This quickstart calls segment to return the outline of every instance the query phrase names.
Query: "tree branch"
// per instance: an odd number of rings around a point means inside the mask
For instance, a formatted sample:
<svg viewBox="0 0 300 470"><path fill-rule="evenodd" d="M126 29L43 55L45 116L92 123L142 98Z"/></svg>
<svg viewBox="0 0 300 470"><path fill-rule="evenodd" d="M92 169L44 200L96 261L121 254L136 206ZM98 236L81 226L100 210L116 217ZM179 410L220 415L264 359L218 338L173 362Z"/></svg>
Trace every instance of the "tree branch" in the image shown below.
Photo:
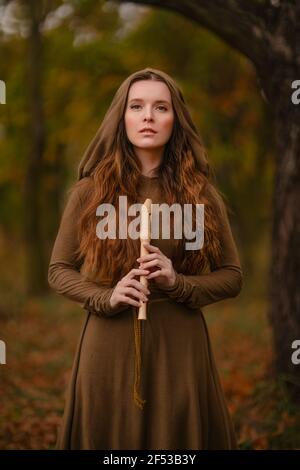
<svg viewBox="0 0 300 470"><path fill-rule="evenodd" d="M246 56L257 66L263 64L270 44L271 36L268 30L266 23L270 16L270 9L277 13L272 5L265 1L258 2L246 0L183 0L179 1L173 0L131 0L132 3L146 5L173 11L179 13L189 19L213 32L225 41L231 46ZM118 3L126 3L128 0L114 0Z"/></svg>

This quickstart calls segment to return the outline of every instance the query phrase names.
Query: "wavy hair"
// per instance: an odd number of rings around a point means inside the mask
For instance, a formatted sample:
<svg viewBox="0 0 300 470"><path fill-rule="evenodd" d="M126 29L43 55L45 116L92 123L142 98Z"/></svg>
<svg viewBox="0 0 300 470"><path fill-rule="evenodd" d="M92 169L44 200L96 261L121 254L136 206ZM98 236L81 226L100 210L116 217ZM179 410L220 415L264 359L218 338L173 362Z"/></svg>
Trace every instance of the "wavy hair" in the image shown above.
<svg viewBox="0 0 300 470"><path fill-rule="evenodd" d="M170 90L174 114L174 122L171 136L165 146L163 158L157 172L161 184L165 192L165 202L170 205L176 202L181 204L188 203L193 205L201 203L205 204L204 247L200 250L188 251L184 249L185 238L177 240L176 259L173 264L178 273L199 274L208 266L215 267L221 262L220 228L217 212L225 209L224 201L220 191L216 187L212 180L214 176L208 163L207 154L199 134L192 120L181 91L172 78L162 71L151 68L146 68L130 75L117 90L100 126L81 159L78 169L78 179L70 190L76 189L83 178L89 176L89 189L78 222L79 247L76 253L76 259L82 262L82 274L88 279L101 282L104 286L113 286L134 267L138 267L136 259L139 255L140 240L126 239L99 239L96 234L96 208L102 203L112 203L117 210L119 195L127 195L129 205L137 202L141 165L127 136L124 119L129 89L134 82L141 80L156 80L164 82ZM193 213L193 224L195 220L195 213Z"/></svg>

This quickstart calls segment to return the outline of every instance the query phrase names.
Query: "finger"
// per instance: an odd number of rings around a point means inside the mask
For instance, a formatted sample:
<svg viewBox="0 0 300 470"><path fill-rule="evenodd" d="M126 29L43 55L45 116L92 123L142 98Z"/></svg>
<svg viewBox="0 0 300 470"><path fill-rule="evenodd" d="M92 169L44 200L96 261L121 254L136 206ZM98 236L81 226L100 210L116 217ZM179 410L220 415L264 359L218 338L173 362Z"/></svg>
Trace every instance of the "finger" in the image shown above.
<svg viewBox="0 0 300 470"><path fill-rule="evenodd" d="M150 294L150 293L149 289L142 284L142 283L137 280L133 279L128 279L124 287L131 286L132 286L141 291L146 295Z"/></svg>
<svg viewBox="0 0 300 470"><path fill-rule="evenodd" d="M131 278L137 275L145 275L150 272L147 271L147 270L135 268L133 269L125 276L123 277L127 278Z"/></svg>
<svg viewBox="0 0 300 470"><path fill-rule="evenodd" d="M163 265L162 261L158 259L154 259L154 260L144 263L143 262L143 266L145 269L148 268L155 266L158 266L163 267Z"/></svg>
<svg viewBox="0 0 300 470"><path fill-rule="evenodd" d="M155 246L150 244L151 243L145 242L143 244L148 251L153 252L160 252L160 249L159 248Z"/></svg>
<svg viewBox="0 0 300 470"><path fill-rule="evenodd" d="M152 253L150 254L149 254L142 256L138 258L137 259L138 262L142 262L154 259L155 258L161 257L162 258L161 254L159 253Z"/></svg>
<svg viewBox="0 0 300 470"><path fill-rule="evenodd" d="M148 299L146 295L139 291L134 288L130 287L125 287L124 289L125 295L131 294L132 295L137 298L141 300L147 301Z"/></svg>
<svg viewBox="0 0 300 470"><path fill-rule="evenodd" d="M137 280L133 279L129 279L126 284L128 286L133 286L142 291L146 294L150 294L149 288L148 290L142 283Z"/></svg>
<svg viewBox="0 0 300 470"><path fill-rule="evenodd" d="M130 298L131 297L121 296L120 298L122 302L138 307L138 308L142 306L142 302L140 300L140 302Z"/></svg>
<svg viewBox="0 0 300 470"><path fill-rule="evenodd" d="M163 275L163 271L159 269L160 270L157 270L153 272L146 276L147 279L155 278Z"/></svg>

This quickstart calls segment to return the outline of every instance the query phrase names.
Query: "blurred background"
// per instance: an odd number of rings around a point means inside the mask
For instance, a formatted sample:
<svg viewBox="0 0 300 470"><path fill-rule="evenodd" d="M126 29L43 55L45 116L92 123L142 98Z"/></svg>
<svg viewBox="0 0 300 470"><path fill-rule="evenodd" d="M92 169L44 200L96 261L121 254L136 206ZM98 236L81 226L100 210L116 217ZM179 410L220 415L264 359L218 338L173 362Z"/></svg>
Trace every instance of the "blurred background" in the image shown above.
<svg viewBox="0 0 300 470"><path fill-rule="evenodd" d="M77 167L83 153L96 131L119 85L132 72L149 66L163 70L174 78L182 89L193 118L203 139L220 188L226 196L234 214L230 217L244 272L244 287L240 295L204 309L228 405L234 421L241 449L300 449L300 407L291 401L286 391L284 381L272 369L273 351L268 314L268 272L270 263L271 203L274 174L274 150L272 117L260 91L253 66L250 61L212 34L176 13L133 4L86 0L34 2L0 1L0 79L6 83L6 104L0 105L0 338L6 343L6 364L0 365L1 408L0 413L0 449L52 449L55 443L57 426L62 415L66 388L84 313L77 305L50 291L47 282L48 263L68 189L77 177Z"/></svg>

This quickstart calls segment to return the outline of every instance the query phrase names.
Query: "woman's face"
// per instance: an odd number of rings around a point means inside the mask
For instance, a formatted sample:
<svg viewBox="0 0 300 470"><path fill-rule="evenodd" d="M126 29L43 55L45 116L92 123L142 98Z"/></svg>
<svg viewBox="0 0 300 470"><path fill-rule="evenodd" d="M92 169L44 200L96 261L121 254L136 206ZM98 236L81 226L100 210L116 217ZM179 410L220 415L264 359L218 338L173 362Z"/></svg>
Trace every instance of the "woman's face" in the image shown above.
<svg viewBox="0 0 300 470"><path fill-rule="evenodd" d="M128 139L136 148L149 149L156 149L163 148L168 141L172 132L174 120L174 114L170 92L166 84L163 82L151 80L141 80L133 83L129 90L125 114L125 126ZM154 132L141 132L144 127L151 128Z"/></svg>

